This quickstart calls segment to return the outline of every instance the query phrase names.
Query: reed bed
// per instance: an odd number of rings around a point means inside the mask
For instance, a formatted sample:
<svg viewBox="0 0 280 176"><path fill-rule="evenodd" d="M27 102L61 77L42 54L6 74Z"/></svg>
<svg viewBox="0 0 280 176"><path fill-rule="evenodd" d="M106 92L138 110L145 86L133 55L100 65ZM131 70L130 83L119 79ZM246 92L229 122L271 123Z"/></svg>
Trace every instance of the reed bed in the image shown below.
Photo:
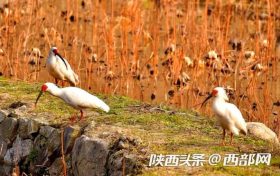
<svg viewBox="0 0 280 176"><path fill-rule="evenodd" d="M97 92L126 95L141 100L159 104L163 103L186 109L192 109L211 116L211 111L209 106L200 109L198 105L209 93L215 86L225 86L229 92L231 101L239 106L247 121L259 121L268 125L280 135L280 117L279 62L280 56L276 54L276 49L280 44L280 16L279 1L271 0L241 1L203 0L184 1L180 0L139 0L131 1L109 0L102 1L78 0L57 1L21 0L8 0L0 3L0 73L5 76L28 81L53 81L45 69L45 63L50 46L57 46L59 51L70 63L75 71L79 74L81 82L80 87Z"/></svg>

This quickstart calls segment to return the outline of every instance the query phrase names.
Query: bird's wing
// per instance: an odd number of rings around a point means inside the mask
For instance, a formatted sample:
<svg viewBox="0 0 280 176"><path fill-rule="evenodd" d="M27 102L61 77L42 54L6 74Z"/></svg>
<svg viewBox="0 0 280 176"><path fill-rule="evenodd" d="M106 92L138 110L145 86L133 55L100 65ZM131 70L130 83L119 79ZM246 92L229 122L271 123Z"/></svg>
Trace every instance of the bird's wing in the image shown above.
<svg viewBox="0 0 280 176"><path fill-rule="evenodd" d="M62 61L66 68L67 70L69 65L69 64L66 59L64 59L58 52L55 56L58 60Z"/></svg>
<svg viewBox="0 0 280 176"><path fill-rule="evenodd" d="M240 111L234 104L228 103L227 104L227 108L230 120L234 123L235 127L239 129L242 132L246 134L247 132L246 123Z"/></svg>
<svg viewBox="0 0 280 176"><path fill-rule="evenodd" d="M95 96L87 92L86 91L76 87L65 87L67 88L62 88L63 92L63 98L65 101L66 102L72 106L78 109L89 108L98 108L105 111L106 112L108 112L110 108L109 107L108 105L107 105L101 100Z"/></svg>
<svg viewBox="0 0 280 176"><path fill-rule="evenodd" d="M79 81L78 76L75 74L67 60L61 57L61 55L57 54L55 57L57 58L57 62L59 62L59 69L60 71L71 84L72 85L76 85Z"/></svg>
<svg viewBox="0 0 280 176"><path fill-rule="evenodd" d="M70 83L72 86L76 86L78 84L79 80L78 76L70 67L71 71L70 69L66 76L66 78Z"/></svg>

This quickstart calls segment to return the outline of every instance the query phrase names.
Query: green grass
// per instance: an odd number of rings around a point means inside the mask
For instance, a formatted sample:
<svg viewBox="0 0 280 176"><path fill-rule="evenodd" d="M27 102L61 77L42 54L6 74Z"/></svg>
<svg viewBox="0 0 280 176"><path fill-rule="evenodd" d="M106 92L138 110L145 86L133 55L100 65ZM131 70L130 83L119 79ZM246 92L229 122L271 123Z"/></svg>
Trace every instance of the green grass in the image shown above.
<svg viewBox="0 0 280 176"><path fill-rule="evenodd" d="M142 141L143 145L146 145L149 153L166 154L186 154L195 153L206 154L206 156L217 153L222 155L232 153L240 154L247 153L270 152L270 146L264 141L255 139L248 136L240 136L234 138L235 146L219 146L221 138L222 131L216 123L215 118L203 117L196 113L183 110L170 109L169 107L161 107L161 110L154 109L154 107L122 96L106 96L99 94L97 96L103 99L111 108L110 112L106 113L96 110L87 110L86 114L88 114L86 118L88 122L94 120L97 125L110 125L119 127L126 130L131 135L139 137ZM279 152L272 152L271 166L230 167L226 167L221 165L215 166L211 166L207 165L202 167L180 167L174 168L170 167L160 168L150 168L145 170L143 174L147 176L160 175L277 175L280 171L280 157ZM5 108L11 103L19 100L30 104L34 103L41 87L41 83L27 83L19 81L13 81L0 77L0 94L8 93L10 97L3 101L2 99L0 107ZM48 114L48 122L55 124L59 124L67 122L70 116L78 112L68 106L61 100L46 93L41 99L36 109L34 109L29 113L37 115L43 113ZM92 111L96 111L101 115L90 115ZM179 112L177 113L168 113L171 111Z"/></svg>

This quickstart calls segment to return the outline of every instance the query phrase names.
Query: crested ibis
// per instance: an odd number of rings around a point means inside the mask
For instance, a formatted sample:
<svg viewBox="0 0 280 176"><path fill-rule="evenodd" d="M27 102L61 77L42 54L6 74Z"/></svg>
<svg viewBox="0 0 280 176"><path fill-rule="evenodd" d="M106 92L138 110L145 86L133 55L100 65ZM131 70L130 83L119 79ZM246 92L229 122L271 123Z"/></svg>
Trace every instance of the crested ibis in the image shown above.
<svg viewBox="0 0 280 176"><path fill-rule="evenodd" d="M95 108L100 109L108 113L110 109L109 106L100 99L84 90L77 87L68 87L60 88L55 85L56 84L50 83L46 83L42 85L41 90L36 100L35 104L35 108L41 96L44 92L48 92L52 95L61 98L66 103L76 109L79 110L81 114L80 119L83 119L83 110L89 108Z"/></svg>
<svg viewBox="0 0 280 176"><path fill-rule="evenodd" d="M58 80L62 80L62 86L64 86L64 80L67 80L70 84L71 86L75 86L78 84L79 80L77 74L75 74L70 65L65 58L64 58L59 54L57 49L56 47L52 47L49 52L46 65L47 69L51 76L52 76L55 78L55 82L57 85L58 81Z"/></svg>
<svg viewBox="0 0 280 176"><path fill-rule="evenodd" d="M221 126L223 130L223 136L222 145L225 145L225 141L226 131L230 133L231 138L230 140L230 144L232 144L233 136L234 135L239 135L239 133L241 133L245 135L247 134L247 130L246 123L240 111L234 104L226 102L229 100L227 95L225 89L221 87L216 87L212 92L204 101L202 104L202 107L211 97L215 97L212 105L212 109L216 115L217 119Z"/></svg>

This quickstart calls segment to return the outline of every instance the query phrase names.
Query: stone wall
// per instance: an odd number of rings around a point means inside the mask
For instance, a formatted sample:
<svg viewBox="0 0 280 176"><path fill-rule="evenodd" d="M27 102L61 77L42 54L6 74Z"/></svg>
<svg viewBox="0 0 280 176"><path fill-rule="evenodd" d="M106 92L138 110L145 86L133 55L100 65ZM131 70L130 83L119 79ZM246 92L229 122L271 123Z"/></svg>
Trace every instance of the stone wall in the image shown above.
<svg viewBox="0 0 280 176"><path fill-rule="evenodd" d="M145 152L145 148L141 145L141 141L132 137L128 137L115 130L116 128L106 126L97 128L94 122L82 126L74 125L51 125L44 123L39 120L23 117L1 109L0 114L0 175L3 176L18 172L35 175L63 175L62 148L61 141L63 141L63 149L65 164L67 168L67 175L81 176L88 175L96 176L105 175L115 176L122 175L135 175L140 173L143 168L146 161Z"/></svg>

